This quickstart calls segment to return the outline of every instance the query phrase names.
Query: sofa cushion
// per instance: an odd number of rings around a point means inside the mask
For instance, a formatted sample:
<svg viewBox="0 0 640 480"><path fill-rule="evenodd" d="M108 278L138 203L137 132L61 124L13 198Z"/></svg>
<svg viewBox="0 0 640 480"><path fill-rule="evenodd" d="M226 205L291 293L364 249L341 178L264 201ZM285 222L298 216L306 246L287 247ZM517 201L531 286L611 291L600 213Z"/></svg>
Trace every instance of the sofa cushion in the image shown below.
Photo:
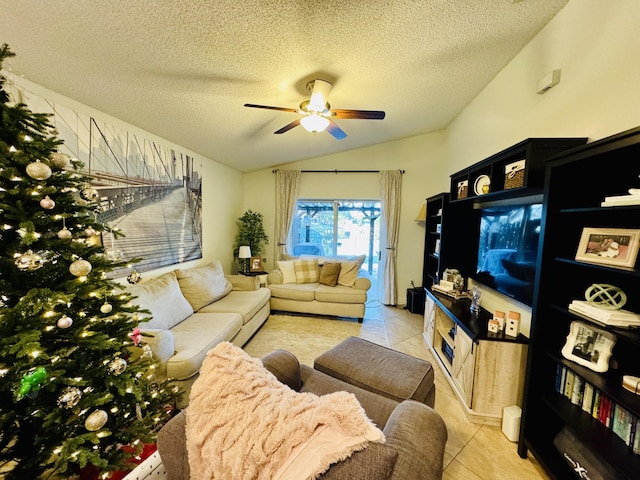
<svg viewBox="0 0 640 480"><path fill-rule="evenodd" d="M326 262L322 267L320 272L319 283L325 285L332 287L335 287L337 284L341 266L339 262Z"/></svg>
<svg viewBox="0 0 640 480"><path fill-rule="evenodd" d="M338 279L338 285L353 287L358 276L359 266L357 262L353 261L346 261L341 263L340 273Z"/></svg>
<svg viewBox="0 0 640 480"><path fill-rule="evenodd" d="M317 259L298 259L294 261L294 267L297 284L312 283L317 283L320 275L320 270Z"/></svg>
<svg viewBox="0 0 640 480"><path fill-rule="evenodd" d="M182 292L184 296L191 305L194 311L197 311L204 306L216 301L229 293L233 289L232 284L225 278L221 263L219 261L215 261L203 266L183 270L179 269L175 270L178 281Z"/></svg>
<svg viewBox="0 0 640 480"><path fill-rule="evenodd" d="M143 308L150 310L152 315L152 319L146 322L142 322L140 326L142 328L170 329L175 325L187 318L193 313L193 309L182 293L176 276L175 272L169 272L142 283L128 287L128 291L133 295L137 297L131 302Z"/></svg>
<svg viewBox="0 0 640 480"><path fill-rule="evenodd" d="M206 306L199 310L199 312L206 313L237 313L242 317L243 325L249 322L258 312L262 308L268 303L271 293L269 289L265 288L261 288L251 291L232 291L223 298Z"/></svg>
<svg viewBox="0 0 640 480"><path fill-rule="evenodd" d="M271 296L281 298L305 301L313 301L315 297L315 291L318 286L317 282L311 284L270 284L269 288L271 292Z"/></svg>
<svg viewBox="0 0 640 480"><path fill-rule="evenodd" d="M188 320L177 325L171 330L173 334L176 353L167 363L167 377L179 380L187 379L198 373L208 351L220 343L232 339L242 328L242 317L235 313L206 313L196 312Z"/></svg>
<svg viewBox="0 0 640 480"><path fill-rule="evenodd" d="M277 261L278 269L282 272L283 280L283 284L287 284L296 283L296 277L294 264L295 260L290 260L286 261Z"/></svg>
<svg viewBox="0 0 640 480"><path fill-rule="evenodd" d="M367 295L366 291L338 285L334 287L319 284L315 292L315 300L321 302L344 303L348 304L365 303L367 299Z"/></svg>

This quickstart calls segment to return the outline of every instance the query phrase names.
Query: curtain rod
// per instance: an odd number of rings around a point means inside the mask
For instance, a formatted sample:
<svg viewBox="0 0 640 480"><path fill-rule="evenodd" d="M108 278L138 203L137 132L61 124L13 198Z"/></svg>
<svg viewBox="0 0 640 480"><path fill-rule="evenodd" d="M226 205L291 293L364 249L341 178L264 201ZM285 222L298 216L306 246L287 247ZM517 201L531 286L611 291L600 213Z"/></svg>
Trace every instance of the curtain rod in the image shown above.
<svg viewBox="0 0 640 480"><path fill-rule="evenodd" d="M381 170L300 170L301 173L336 173L334 174L341 173L379 173ZM400 173L403 174L405 173L405 170L399 169ZM274 169L271 173L276 173L279 169Z"/></svg>

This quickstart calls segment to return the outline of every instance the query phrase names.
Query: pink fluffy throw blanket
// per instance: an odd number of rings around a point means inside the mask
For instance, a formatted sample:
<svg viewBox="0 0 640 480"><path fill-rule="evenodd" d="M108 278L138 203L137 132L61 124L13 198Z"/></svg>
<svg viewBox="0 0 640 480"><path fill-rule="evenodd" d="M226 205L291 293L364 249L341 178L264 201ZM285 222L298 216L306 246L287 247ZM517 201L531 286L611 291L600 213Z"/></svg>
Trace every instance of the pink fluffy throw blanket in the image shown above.
<svg viewBox="0 0 640 480"><path fill-rule="evenodd" d="M355 396L346 392L338 392L320 397L311 393L298 393L281 383L259 361L228 342L222 342L209 351L191 391L189 407L186 412L186 436L191 478L198 480L247 480L251 479L288 480L315 479L333 463L347 458L355 451L364 449L369 441L384 442L384 435L368 418Z"/></svg>

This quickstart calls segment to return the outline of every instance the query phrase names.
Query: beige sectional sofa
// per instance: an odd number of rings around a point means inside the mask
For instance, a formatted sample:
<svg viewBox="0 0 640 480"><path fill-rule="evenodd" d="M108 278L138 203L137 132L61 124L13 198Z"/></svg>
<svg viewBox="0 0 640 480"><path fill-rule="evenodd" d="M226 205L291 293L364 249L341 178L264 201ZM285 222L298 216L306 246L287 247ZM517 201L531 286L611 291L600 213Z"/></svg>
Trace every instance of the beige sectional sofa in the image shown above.
<svg viewBox="0 0 640 480"><path fill-rule="evenodd" d="M207 351L222 341L229 341L238 346L243 346L268 318L270 311L270 289L259 288L257 278L238 275L224 275L220 262L216 261L206 265L187 269L179 269L127 288L136 298L134 302L152 313L141 319L140 328L145 340L150 346L154 356L160 363L160 377L173 379L173 383L185 391L178 405L182 409L187 405L190 388L197 377Z"/></svg>
<svg viewBox="0 0 640 480"><path fill-rule="evenodd" d="M278 262L278 268L268 274L267 285L271 292L271 310L336 316L355 317L362 323L364 317L367 292L371 286L371 282L366 272L360 269L365 256L350 261L340 258L304 256L303 257Z"/></svg>

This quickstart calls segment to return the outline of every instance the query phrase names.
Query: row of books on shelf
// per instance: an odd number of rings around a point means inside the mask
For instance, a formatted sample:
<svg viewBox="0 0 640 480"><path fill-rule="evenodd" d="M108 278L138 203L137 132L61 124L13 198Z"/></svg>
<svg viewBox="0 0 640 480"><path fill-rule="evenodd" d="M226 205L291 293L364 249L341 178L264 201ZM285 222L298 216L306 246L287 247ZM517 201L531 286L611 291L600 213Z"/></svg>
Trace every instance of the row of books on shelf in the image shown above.
<svg viewBox="0 0 640 480"><path fill-rule="evenodd" d="M634 454L640 454L640 418L635 416L622 406L616 403L609 397L574 372L558 363L556 378L556 392L563 395L573 404L611 430L622 439Z"/></svg>

